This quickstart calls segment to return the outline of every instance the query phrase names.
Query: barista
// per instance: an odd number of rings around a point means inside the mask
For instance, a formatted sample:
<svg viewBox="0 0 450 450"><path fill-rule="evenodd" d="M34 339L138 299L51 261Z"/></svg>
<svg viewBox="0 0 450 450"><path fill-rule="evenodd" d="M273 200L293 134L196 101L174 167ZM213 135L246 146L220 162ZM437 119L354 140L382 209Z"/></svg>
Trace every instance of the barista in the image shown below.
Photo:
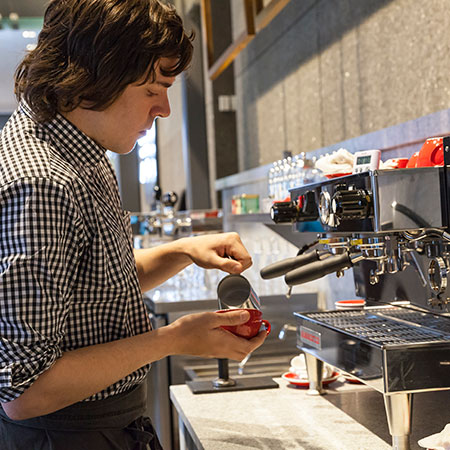
<svg viewBox="0 0 450 450"><path fill-rule="evenodd" d="M137 139L151 127L156 117L167 117L170 113L168 90L179 74L188 67L192 53L191 37L184 32L181 20L172 7L165 6L158 0L50 0L37 46L23 60L16 73L16 95L21 103L0 134L0 216L2 235L0 246L1 278L0 303L0 445L2 449L110 449L161 448L148 417L143 417L146 397L144 380L151 363L169 355L182 354L241 360L264 342L265 332L248 341L233 335L220 327L246 322L249 313L236 311L225 315L208 312L186 316L163 328L151 330L141 294L193 263L205 268L217 268L230 273L240 273L251 265L251 258L235 232L181 239L156 248L133 251L128 217L122 209L114 173L106 155L106 149L122 155L131 151Z"/></svg>

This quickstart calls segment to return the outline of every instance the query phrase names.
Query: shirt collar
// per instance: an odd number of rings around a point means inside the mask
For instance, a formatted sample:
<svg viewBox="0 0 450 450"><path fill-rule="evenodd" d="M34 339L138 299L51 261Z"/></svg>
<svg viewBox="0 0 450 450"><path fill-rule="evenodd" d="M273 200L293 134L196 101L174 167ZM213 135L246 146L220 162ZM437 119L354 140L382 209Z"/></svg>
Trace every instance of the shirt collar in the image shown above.
<svg viewBox="0 0 450 450"><path fill-rule="evenodd" d="M49 135L51 139L57 146L64 158L77 165L85 167L96 166L105 156L107 150L85 134L58 112L55 117L42 125ZM26 103L22 101L20 105L21 109L28 117L33 118L33 112Z"/></svg>

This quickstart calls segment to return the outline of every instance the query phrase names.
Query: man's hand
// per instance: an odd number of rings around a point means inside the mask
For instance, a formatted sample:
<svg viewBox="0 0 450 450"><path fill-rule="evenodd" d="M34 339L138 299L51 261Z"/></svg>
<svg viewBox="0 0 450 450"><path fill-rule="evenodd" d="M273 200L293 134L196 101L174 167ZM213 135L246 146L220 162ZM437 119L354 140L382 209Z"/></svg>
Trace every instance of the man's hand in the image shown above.
<svg viewBox="0 0 450 450"><path fill-rule="evenodd" d="M181 238L162 245L146 249L136 249L134 252L139 281L143 292L158 286L191 264L194 263L203 268L209 269L216 268L232 274L238 274L247 269L252 265L251 257L242 243L237 233L232 232Z"/></svg>
<svg viewBox="0 0 450 450"><path fill-rule="evenodd" d="M226 358L238 361L242 361L248 353L252 352L263 343L267 335L265 330L261 331L258 335L249 340L239 337L224 329L220 326L229 325L238 325L246 322L249 318L249 313L245 311L237 310L222 314L211 312L207 312L187 315L182 317L166 327L172 337L172 347L171 354L185 354L210 358Z"/></svg>
<svg viewBox="0 0 450 450"><path fill-rule="evenodd" d="M232 274L238 274L249 268L252 264L251 257L242 242L238 234L234 232L199 236L185 239L185 249L188 255L195 264L203 268L208 269L216 268Z"/></svg>

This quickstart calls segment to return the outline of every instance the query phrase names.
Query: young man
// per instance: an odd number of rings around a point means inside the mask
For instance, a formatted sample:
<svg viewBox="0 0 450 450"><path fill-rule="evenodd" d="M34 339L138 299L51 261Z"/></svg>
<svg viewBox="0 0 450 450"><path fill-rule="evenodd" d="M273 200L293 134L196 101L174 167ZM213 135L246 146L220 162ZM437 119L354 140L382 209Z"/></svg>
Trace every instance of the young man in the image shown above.
<svg viewBox="0 0 450 450"><path fill-rule="evenodd" d="M204 268L218 268L230 273L240 273L251 265L251 259L235 232L181 239L157 248L133 251L128 217L122 210L115 177L105 153L107 149L120 154L131 151L139 137L152 126L154 119L171 114L166 92L190 61L193 47L175 10L155 0L50 0L36 49L26 56L16 72L16 92L20 104L0 135L0 218L2 237L0 244L0 402L0 449L103 450L110 449L161 448L148 419L142 417L146 396L144 379L151 363L169 355L184 354L240 360L263 343L265 331L248 342L222 329L221 325L244 323L249 313L232 312L226 315L208 312L186 316L161 329L151 330L141 293L161 283L193 262Z"/></svg>

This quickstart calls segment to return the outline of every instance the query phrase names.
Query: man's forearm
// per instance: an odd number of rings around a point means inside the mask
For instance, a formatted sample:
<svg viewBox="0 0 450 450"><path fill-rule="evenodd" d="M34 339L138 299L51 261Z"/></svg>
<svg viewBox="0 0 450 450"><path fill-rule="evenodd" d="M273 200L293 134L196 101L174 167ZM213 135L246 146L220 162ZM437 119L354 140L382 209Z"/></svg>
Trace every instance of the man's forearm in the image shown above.
<svg viewBox="0 0 450 450"><path fill-rule="evenodd" d="M42 374L20 397L3 405L5 411L9 417L15 420L21 420L50 413L82 400L108 387L146 364L160 359L172 353L170 346L174 339L164 337L169 331L166 327L139 335L103 344L95 345L64 353L62 357L58 359L52 367Z"/></svg>
<svg viewBox="0 0 450 450"><path fill-rule="evenodd" d="M184 251L185 239L180 239L175 241L152 248L146 249L135 249L134 254L142 293L161 284L188 266L192 261Z"/></svg>

